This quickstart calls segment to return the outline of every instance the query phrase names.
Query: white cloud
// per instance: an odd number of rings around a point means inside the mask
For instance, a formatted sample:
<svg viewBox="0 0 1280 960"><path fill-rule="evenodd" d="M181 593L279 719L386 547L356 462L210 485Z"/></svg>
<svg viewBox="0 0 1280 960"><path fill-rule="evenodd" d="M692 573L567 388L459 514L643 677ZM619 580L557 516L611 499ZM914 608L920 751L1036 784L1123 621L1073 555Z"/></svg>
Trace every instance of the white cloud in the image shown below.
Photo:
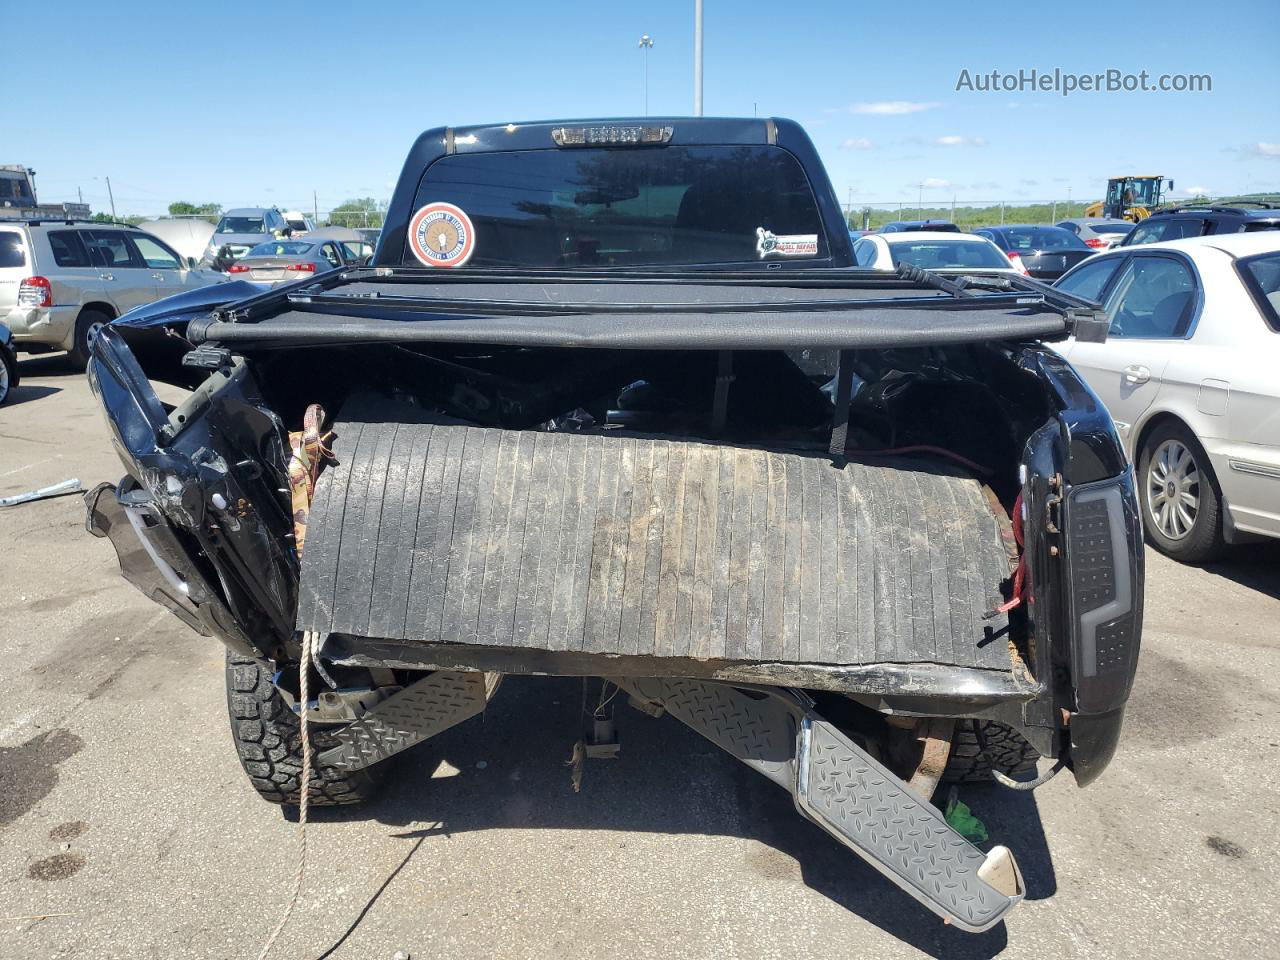
<svg viewBox="0 0 1280 960"><path fill-rule="evenodd" d="M986 146L987 142L982 137L971 137L956 135L940 136L933 141L935 145L942 146L966 146L981 147Z"/></svg>
<svg viewBox="0 0 1280 960"><path fill-rule="evenodd" d="M851 112L857 114L882 115L900 115L916 113L936 108L942 105L936 102L922 102L895 100L893 101L883 101L858 103L846 108Z"/></svg>
<svg viewBox="0 0 1280 960"><path fill-rule="evenodd" d="M865 150L875 148L875 144L871 139L858 137L860 138L849 138L843 141L841 145L842 149L852 149Z"/></svg>
<svg viewBox="0 0 1280 960"><path fill-rule="evenodd" d="M933 178L925 178L921 181L916 183L908 184L908 186L919 187L926 189L953 189L959 186L945 179Z"/></svg>
<svg viewBox="0 0 1280 960"><path fill-rule="evenodd" d="M1258 142L1246 148L1246 152L1265 157L1270 158L1280 159L1280 143L1274 143Z"/></svg>
<svg viewBox="0 0 1280 960"><path fill-rule="evenodd" d="M1192 197L1199 196L1208 196L1211 192L1210 188L1203 186L1192 186L1184 189L1185 194Z"/></svg>
<svg viewBox="0 0 1280 960"><path fill-rule="evenodd" d="M1019 180L1019 184L1026 186L1038 186L1039 184L1038 180L1032 179L1023 178Z"/></svg>

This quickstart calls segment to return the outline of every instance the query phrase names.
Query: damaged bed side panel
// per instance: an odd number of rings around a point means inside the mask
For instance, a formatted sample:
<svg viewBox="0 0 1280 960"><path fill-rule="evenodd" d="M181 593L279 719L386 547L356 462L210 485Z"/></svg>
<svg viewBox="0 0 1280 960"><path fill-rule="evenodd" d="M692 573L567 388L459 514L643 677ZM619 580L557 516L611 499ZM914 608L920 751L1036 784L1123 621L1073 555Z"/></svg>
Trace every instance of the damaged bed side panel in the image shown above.
<svg viewBox="0 0 1280 960"><path fill-rule="evenodd" d="M116 492L97 494L87 519L93 531L110 536L123 563L133 552L112 502L156 522L136 534L148 537L153 550L168 549L185 560L189 601L213 603L200 617L172 595L181 589L171 581L159 590L169 602L159 601L189 623L192 616L238 650L250 643L262 654L274 656L291 640L296 603L297 563L293 545L285 460L287 435L278 418L266 408L245 365L221 368L169 415L162 407L144 373L118 333L108 327L97 339L88 372L90 383L106 410L113 440L129 475ZM138 583L151 596L154 586Z"/></svg>

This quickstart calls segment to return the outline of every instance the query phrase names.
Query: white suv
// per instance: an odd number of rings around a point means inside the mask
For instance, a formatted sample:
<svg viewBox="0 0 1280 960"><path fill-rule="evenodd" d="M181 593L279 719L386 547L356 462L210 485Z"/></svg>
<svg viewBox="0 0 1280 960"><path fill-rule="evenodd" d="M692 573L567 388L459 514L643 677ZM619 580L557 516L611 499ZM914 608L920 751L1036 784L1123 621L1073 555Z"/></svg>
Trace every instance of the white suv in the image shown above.
<svg viewBox="0 0 1280 960"><path fill-rule="evenodd" d="M15 350L30 353L65 349L74 365L85 367L93 339L105 324L134 308L177 293L226 279L221 273L197 268L192 259L181 257L158 238L122 224L47 219L43 220L0 220L0 323L11 328Z"/></svg>

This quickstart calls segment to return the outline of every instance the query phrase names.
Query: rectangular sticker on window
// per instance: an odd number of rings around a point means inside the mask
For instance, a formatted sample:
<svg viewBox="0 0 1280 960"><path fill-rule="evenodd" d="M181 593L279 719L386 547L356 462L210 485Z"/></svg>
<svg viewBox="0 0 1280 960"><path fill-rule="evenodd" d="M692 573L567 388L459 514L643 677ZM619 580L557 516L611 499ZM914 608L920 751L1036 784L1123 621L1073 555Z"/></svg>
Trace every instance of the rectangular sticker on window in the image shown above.
<svg viewBox="0 0 1280 960"><path fill-rule="evenodd" d="M761 259L771 255L784 256L816 256L818 252L818 238L816 234L802 235L777 235L762 227L756 229L757 237L757 249Z"/></svg>

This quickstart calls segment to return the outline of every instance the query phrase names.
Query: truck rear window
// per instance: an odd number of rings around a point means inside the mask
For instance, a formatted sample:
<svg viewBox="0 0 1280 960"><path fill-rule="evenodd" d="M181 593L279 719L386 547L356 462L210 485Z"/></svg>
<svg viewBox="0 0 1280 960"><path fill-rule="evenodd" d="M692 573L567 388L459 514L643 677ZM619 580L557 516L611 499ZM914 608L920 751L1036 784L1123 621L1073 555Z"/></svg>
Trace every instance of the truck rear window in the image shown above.
<svg viewBox="0 0 1280 960"><path fill-rule="evenodd" d="M415 209L441 201L459 207L474 224L475 248L467 263L472 266L591 267L808 260L827 256L818 209L805 173L796 158L779 147L762 145L548 150L450 155L429 166L417 192ZM403 262L418 263L407 240Z"/></svg>
<svg viewBox="0 0 1280 960"><path fill-rule="evenodd" d="M12 231L0 231L0 269L7 268L20 268L26 266L25 251L22 237L18 232Z"/></svg>

